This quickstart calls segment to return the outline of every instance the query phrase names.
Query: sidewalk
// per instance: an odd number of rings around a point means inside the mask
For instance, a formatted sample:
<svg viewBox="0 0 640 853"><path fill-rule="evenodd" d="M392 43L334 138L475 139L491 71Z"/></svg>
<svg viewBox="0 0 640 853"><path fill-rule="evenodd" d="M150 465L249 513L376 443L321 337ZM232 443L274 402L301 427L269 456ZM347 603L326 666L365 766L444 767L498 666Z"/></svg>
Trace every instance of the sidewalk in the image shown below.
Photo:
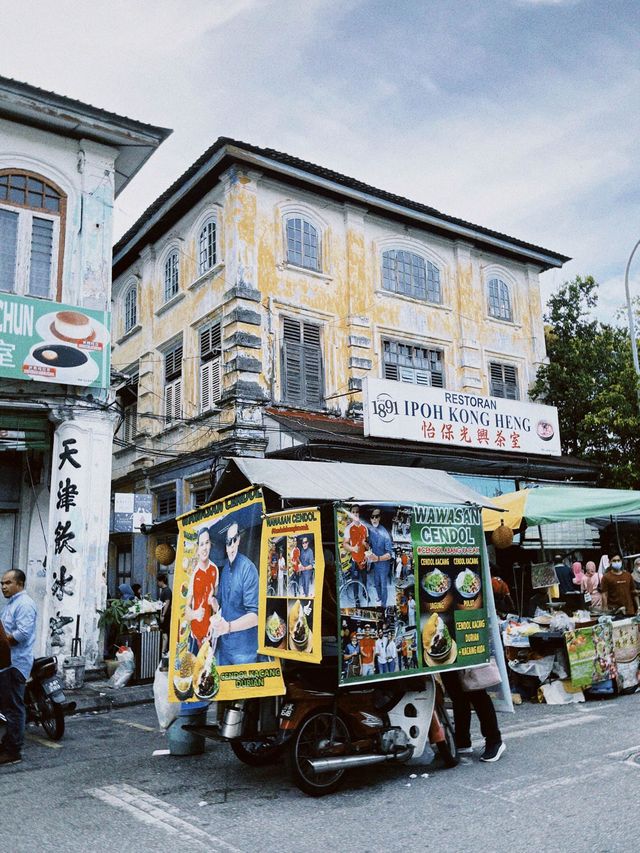
<svg viewBox="0 0 640 853"><path fill-rule="evenodd" d="M65 694L68 700L76 702L76 709L74 713L103 712L116 708L150 703L154 701L152 683L146 684L127 686L117 689L113 689L108 686L108 680L87 681L82 688L75 690L66 689Z"/></svg>

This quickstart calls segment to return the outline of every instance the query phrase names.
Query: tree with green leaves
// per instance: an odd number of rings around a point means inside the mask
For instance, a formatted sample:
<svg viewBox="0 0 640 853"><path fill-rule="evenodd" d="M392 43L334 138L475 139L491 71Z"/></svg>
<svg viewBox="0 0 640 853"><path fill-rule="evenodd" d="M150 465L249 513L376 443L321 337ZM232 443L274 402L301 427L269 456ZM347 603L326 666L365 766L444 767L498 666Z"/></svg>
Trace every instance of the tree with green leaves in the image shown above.
<svg viewBox="0 0 640 853"><path fill-rule="evenodd" d="M626 329L603 323L594 318L598 300L598 285L592 276L567 281L549 300L545 331L546 346L549 363L540 367L530 398L558 407L562 451L600 465L601 477L599 485L620 488L640 488L640 415L638 405L638 383L633 364L629 335Z"/></svg>

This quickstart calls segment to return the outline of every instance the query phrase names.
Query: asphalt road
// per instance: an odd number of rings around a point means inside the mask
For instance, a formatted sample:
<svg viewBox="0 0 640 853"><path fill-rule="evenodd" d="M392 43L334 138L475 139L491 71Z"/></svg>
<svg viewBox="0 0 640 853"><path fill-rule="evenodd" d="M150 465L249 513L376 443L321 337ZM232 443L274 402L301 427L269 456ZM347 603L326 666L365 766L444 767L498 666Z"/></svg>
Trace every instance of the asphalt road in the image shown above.
<svg viewBox="0 0 640 853"><path fill-rule="evenodd" d="M226 745L209 742L204 756L180 758L152 753L166 748L166 738L157 726L153 705L72 718L63 742L55 746L31 729L23 764L0 769L0 852L7 853L117 851L121 853L184 853L189 850L228 853L331 851L362 853L432 849L475 853L517 851L631 851L637 848L640 825L640 694L612 700L565 706L524 705L513 715L499 715L507 751L497 765L480 764L481 741L474 757L453 770L392 765L370 767L351 772L339 793L320 799L308 799L291 784L284 764L255 770L239 763Z"/></svg>

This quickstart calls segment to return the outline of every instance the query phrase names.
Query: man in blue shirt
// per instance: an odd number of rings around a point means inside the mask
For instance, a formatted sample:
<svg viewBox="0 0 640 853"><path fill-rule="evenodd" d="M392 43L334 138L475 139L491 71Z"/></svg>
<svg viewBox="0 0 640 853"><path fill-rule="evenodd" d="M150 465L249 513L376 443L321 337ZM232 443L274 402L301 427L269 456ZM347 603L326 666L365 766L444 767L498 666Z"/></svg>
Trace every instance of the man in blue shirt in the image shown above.
<svg viewBox="0 0 640 853"><path fill-rule="evenodd" d="M315 565L315 559L313 550L310 546L309 541L309 537L305 535L301 540L301 548L299 562L301 567L300 572L300 578L302 589L303 596L308 596L310 592L311 582Z"/></svg>
<svg viewBox="0 0 640 853"><path fill-rule="evenodd" d="M370 552L367 557L369 564L373 566L374 584L381 607L390 606L388 602L388 589L392 576L391 559L393 555L393 545L390 534L380 523L381 517L381 509L373 508L370 518L371 522L368 537L370 548Z"/></svg>
<svg viewBox="0 0 640 853"><path fill-rule="evenodd" d="M224 666L257 662L257 653L258 593L259 583L258 570L248 557L239 553L240 533L238 524L234 522L229 527L226 534L225 545L227 557L221 572L218 591L221 615L221 619L213 623L218 637L216 655L218 666Z"/></svg>
<svg viewBox="0 0 640 853"><path fill-rule="evenodd" d="M6 720L6 731L0 752L0 765L13 764L21 761L24 740L25 716L24 694L26 681L30 674L34 657L33 652L36 630L36 608L34 603L24 590L26 578L22 571L15 569L4 573L1 582L2 592L8 603L1 617L11 652L11 665L0 670L0 709Z"/></svg>

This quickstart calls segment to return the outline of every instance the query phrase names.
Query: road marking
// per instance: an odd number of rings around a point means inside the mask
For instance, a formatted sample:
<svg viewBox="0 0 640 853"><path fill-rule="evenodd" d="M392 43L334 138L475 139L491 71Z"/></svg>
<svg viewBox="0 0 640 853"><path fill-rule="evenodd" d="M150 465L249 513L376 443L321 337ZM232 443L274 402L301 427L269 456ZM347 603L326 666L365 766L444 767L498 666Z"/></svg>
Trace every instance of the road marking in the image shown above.
<svg viewBox="0 0 640 853"><path fill-rule="evenodd" d="M126 783L87 790L90 795L112 806L128 813L141 822L153 827L162 829L170 834L179 836L182 847L186 841L192 845L214 853L243 853L239 849L195 826L187 814L182 812L170 804L154 797Z"/></svg>
<svg viewBox="0 0 640 853"><path fill-rule="evenodd" d="M520 729L510 729L501 731L503 740L520 738L535 735L541 732L545 732L563 728L575 725L575 720L574 715L552 722ZM598 720L602 719L602 715L598 714L580 714L580 723L594 722ZM474 746L483 744L484 740L474 741Z"/></svg>
<svg viewBox="0 0 640 853"><path fill-rule="evenodd" d="M157 732L161 730L131 721L121 718L113 718L113 722L116 722L130 727L149 732Z"/></svg>
<svg viewBox="0 0 640 853"><path fill-rule="evenodd" d="M567 714L563 714L561 718L556 714L546 714L536 720L523 721L506 726L502 730L506 732L524 730L544 730L545 726L560 722L564 725L568 725L572 722L582 722L586 719L593 718L601 718L603 714L595 714L590 708L590 712L586 714L582 711Z"/></svg>
<svg viewBox="0 0 640 853"><path fill-rule="evenodd" d="M53 742L42 737L31 733L26 731L25 737L32 741L36 742L46 747L55 749L59 749L63 748L63 744L57 742Z"/></svg>
<svg viewBox="0 0 640 853"><path fill-rule="evenodd" d="M623 757L628 758L630 754L640 752L640 743L639 745L631 746L624 749L616 752L612 752L607 754L608 757L617 758Z"/></svg>

